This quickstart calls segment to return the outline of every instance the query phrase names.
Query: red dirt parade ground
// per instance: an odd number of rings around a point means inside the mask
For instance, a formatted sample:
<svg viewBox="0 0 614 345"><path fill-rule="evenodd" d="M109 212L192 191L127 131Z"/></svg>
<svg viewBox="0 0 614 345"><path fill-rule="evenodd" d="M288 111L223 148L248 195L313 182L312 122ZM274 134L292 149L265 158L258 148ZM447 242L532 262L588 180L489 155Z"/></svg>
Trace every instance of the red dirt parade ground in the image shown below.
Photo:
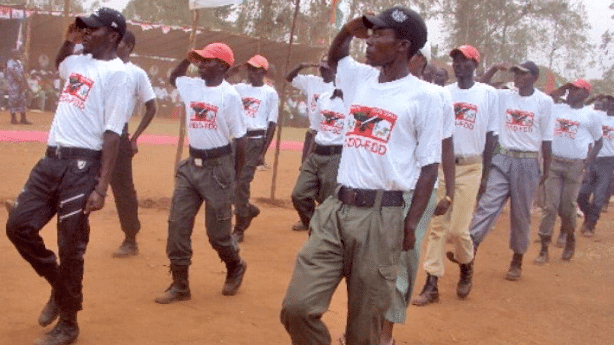
<svg viewBox="0 0 614 345"><path fill-rule="evenodd" d="M280 306L294 265L295 255L307 237L306 232L292 232L291 225L299 219L291 206L290 193L297 177L300 160L300 147L292 143L302 140L304 130L284 129L276 202L269 202L272 170L257 171L252 187L252 199L262 210L247 232L240 251L249 265L243 285L236 296L226 297L221 294L226 269L206 240L203 212L198 215L193 236L194 257L190 272L192 300L168 305L155 304L153 299L167 288L171 281L165 249L169 200L173 189L174 140L166 140L177 133L178 121L156 118L146 133L134 162L134 172L140 204L141 231L138 237L141 255L127 259L115 259L110 256L123 239L112 196L108 196L105 208L91 215L91 236L85 263L84 294L84 310L79 315L81 333L76 343L83 345L172 344L226 344L239 345L290 344L290 339L279 321ZM532 264L540 245L533 243L525 258L522 279L514 283L504 279L511 255L508 245L508 211L504 211L492 233L482 245L477 256L473 289L468 299L461 302L454 293L459 270L453 263L446 263L446 276L440 280L440 302L426 307L409 306L407 324L395 327L396 344L614 344L614 210L610 209L599 222L595 237L590 239L579 236L575 257L569 262L560 261L561 249L552 247L550 263L540 267ZM18 254L3 230L0 236L0 345L30 344L47 330L37 325L38 314L50 295L49 287ZM51 113L29 113L33 126L9 125L9 114L0 111L0 150L2 157L0 168L0 201L14 199L24 184L31 169L44 152L44 134L50 127ZM340 286L324 319L335 338L343 333L346 315L346 294L344 286ZM47 245L55 251L56 228L54 219L41 231ZM537 211L532 220L532 239L536 238L540 217ZM425 278L420 269L415 293L419 293ZM7 213L1 209L0 222L5 225ZM273 149L267 155L267 163L273 164ZM155 136L164 137L167 143L156 143ZM136 118L131 127L136 128Z"/></svg>

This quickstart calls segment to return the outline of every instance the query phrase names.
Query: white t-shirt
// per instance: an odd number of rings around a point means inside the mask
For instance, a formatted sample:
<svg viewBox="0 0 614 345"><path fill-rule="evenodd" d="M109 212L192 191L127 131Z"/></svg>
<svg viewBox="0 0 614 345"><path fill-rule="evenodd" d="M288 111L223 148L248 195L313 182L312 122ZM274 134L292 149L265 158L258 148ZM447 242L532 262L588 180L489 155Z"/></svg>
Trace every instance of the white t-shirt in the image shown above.
<svg viewBox="0 0 614 345"><path fill-rule="evenodd" d="M456 131L455 126L455 116L452 98L448 90L444 87L435 84L427 83L430 85L436 86L440 91L443 104L443 139L446 139L452 137Z"/></svg>
<svg viewBox="0 0 614 345"><path fill-rule="evenodd" d="M499 100L499 114L498 122L499 142L502 148L532 152L538 152L541 148L542 141L550 141L553 139L554 127L554 117L552 113L553 101L549 96L534 88L534 93L529 96L523 97L515 90L498 90Z"/></svg>
<svg viewBox="0 0 614 345"><path fill-rule="evenodd" d="M598 111L601 117L602 127L603 148L598 152L597 157L614 157L614 116L608 116L604 111Z"/></svg>
<svg viewBox="0 0 614 345"><path fill-rule="evenodd" d="M334 90L334 86L332 82L326 84L321 77L312 75L297 75L292 81L291 85L305 93L307 98L308 116L311 128L316 127L320 120L316 108L317 102L321 94L325 92Z"/></svg>
<svg viewBox="0 0 614 345"><path fill-rule="evenodd" d="M580 109L574 109L566 104L555 104L553 107L553 113L556 119L554 130L554 137L552 143L552 154L558 157L570 159L585 159L587 156L590 143L591 144L602 136L601 116L587 106Z"/></svg>
<svg viewBox="0 0 614 345"><path fill-rule="evenodd" d="M455 156L460 157L481 156L484 150L487 132L497 132L498 128L497 116L499 109L498 99L496 90L491 86L477 82L469 89L460 89L457 82L446 87L451 96L454 107L455 120L454 143Z"/></svg>
<svg viewBox="0 0 614 345"><path fill-rule="evenodd" d="M278 95L275 89L265 84L258 87L243 83L239 83L234 85L242 100L244 112L245 122L247 130L266 130L270 122L277 123L278 117L278 109L279 103Z"/></svg>
<svg viewBox="0 0 614 345"><path fill-rule="evenodd" d="M91 55L72 55L65 58L59 65L59 74L66 81L63 89L59 97L58 104L52 124L48 139L48 145L53 146L83 148L94 150L101 150L103 142L103 133L108 130L121 135L125 122L127 110L127 94L129 94L129 77L126 71L125 64L118 58L108 61L94 59Z"/></svg>
<svg viewBox="0 0 614 345"><path fill-rule="evenodd" d="M131 62L127 62L126 65L126 69L130 77L130 87L132 91L132 97L128 97L128 110L126 119L126 123L134 113L135 111L140 111L140 107L145 103L155 98L156 96L146 72L142 69Z"/></svg>
<svg viewBox="0 0 614 345"><path fill-rule="evenodd" d="M203 79L183 76L176 79L175 83L185 105L188 137L190 144L193 148L204 150L225 146L230 143L233 138L240 138L246 134L246 130L241 99L236 90L224 80L219 86L208 87Z"/></svg>
<svg viewBox="0 0 614 345"><path fill-rule="evenodd" d="M318 99L316 107L316 113L319 117L318 122L310 128L318 132L317 133L314 139L316 144L325 146L338 145L343 145L344 133L344 124L346 117L345 106L342 98L338 97L331 99L332 91L323 92Z"/></svg>
<svg viewBox="0 0 614 345"><path fill-rule="evenodd" d="M367 65L357 62L350 57L345 57L339 61L337 70L346 105L351 99L349 113L346 119L344 146L338 173L338 182L346 186L355 188L410 191L415 188L416 176L420 176L420 167L441 162L442 118L442 98L440 94L423 86L423 82L411 75L398 80L384 83L378 83L379 70Z"/></svg>

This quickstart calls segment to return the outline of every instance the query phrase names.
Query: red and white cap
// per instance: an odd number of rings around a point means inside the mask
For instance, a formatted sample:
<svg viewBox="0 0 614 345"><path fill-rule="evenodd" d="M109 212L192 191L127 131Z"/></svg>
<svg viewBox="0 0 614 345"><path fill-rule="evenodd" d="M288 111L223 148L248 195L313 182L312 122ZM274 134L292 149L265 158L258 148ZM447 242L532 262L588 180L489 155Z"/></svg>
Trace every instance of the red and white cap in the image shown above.
<svg viewBox="0 0 614 345"><path fill-rule="evenodd" d="M247 63L254 67L259 68L263 68L263 69L268 71L269 67L269 64L266 58L260 55L255 55L247 61Z"/></svg>
<svg viewBox="0 0 614 345"><path fill-rule="evenodd" d="M204 58L214 59L218 59L226 63L230 66L234 65L234 55L232 49L227 45L223 43L218 42L212 43L206 46L200 50L193 50L189 52L188 56L188 60L193 63L203 59Z"/></svg>
<svg viewBox="0 0 614 345"><path fill-rule="evenodd" d="M472 60L479 64L480 60L480 54L478 50L474 47L470 45L463 45L459 47L452 50L449 55L452 57L456 54L458 53L462 54L465 58Z"/></svg>

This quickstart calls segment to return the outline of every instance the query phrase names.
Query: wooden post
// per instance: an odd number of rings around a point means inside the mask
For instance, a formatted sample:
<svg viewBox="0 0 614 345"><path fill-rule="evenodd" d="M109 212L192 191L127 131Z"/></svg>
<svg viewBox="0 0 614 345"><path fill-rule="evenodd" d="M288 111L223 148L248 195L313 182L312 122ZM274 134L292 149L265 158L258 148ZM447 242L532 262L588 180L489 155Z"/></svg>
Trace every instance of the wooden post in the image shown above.
<svg viewBox="0 0 614 345"><path fill-rule="evenodd" d="M285 118L283 111L287 96L287 83L284 82L282 88L279 106L279 124L276 136L276 141L273 168L271 189L270 198L271 200L275 200L276 184L278 170L281 136ZM299 12L300 4L300 0L296 0L295 10L294 12L288 48L287 58L285 68L282 75L284 76L288 73L292 52L292 48L297 17Z"/></svg>
<svg viewBox="0 0 614 345"><path fill-rule="evenodd" d="M180 117L180 122L178 140L175 161L173 175L174 176L182 157L186 131L186 122L185 115L182 110L182 114ZM193 10L193 15L192 30L190 36L190 40L188 52L195 48L196 38L197 25L199 18L199 12L198 8Z"/></svg>

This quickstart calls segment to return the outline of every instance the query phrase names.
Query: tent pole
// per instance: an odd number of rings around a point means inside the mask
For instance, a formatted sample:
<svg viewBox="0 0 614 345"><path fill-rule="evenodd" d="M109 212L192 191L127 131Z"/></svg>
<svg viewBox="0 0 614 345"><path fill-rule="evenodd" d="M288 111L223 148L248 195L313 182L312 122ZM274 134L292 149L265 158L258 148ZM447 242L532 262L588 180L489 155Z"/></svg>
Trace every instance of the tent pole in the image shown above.
<svg viewBox="0 0 614 345"><path fill-rule="evenodd" d="M283 111L287 96L287 83L284 82L282 88L279 106L279 124L276 136L275 153L274 158L270 199L275 200L276 185L278 170L281 136L282 131L285 120L285 117ZM291 58L296 22L300 7L300 0L296 0L295 10L294 12L289 41L288 46L288 51L285 68L283 75L285 76L288 72Z"/></svg>
<svg viewBox="0 0 614 345"><path fill-rule="evenodd" d="M178 140L174 166L173 177L177 169L183 154L183 148L185 139L186 129L186 120L182 110L182 115L180 116L180 120ZM190 40L189 47L188 51L194 49L196 41L196 35L197 25L199 18L199 13L198 9L193 9L193 15L192 30L190 36Z"/></svg>

